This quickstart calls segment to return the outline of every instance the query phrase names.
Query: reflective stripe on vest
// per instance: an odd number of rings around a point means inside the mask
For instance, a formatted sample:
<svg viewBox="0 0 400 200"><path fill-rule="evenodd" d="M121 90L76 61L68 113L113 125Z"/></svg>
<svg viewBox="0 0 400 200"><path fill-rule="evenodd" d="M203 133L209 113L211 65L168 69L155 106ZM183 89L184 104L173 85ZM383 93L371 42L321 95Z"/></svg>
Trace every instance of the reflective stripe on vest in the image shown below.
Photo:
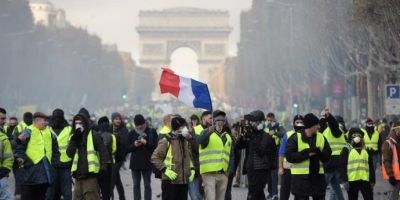
<svg viewBox="0 0 400 200"><path fill-rule="evenodd" d="M57 139L59 148L60 156L60 160L62 163L66 163L71 161L72 159L67 155L66 151L68 143L70 138L71 128L70 126L66 126L61 132L58 136Z"/></svg>
<svg viewBox="0 0 400 200"><path fill-rule="evenodd" d="M200 135L201 133L204 129L202 125L200 124L195 127L194 126L194 130L196 135Z"/></svg>
<svg viewBox="0 0 400 200"><path fill-rule="evenodd" d="M112 135L112 158L113 156L112 160L113 158L113 163L115 163L115 154L117 149L116 136L114 134L110 134Z"/></svg>
<svg viewBox="0 0 400 200"><path fill-rule="evenodd" d="M47 128L43 130L40 130L33 125L32 125L28 127L28 128L30 132L29 140L25 153L32 161L35 164L39 163L46 156L48 160L51 164L52 154L52 134L50 128Z"/></svg>
<svg viewBox="0 0 400 200"><path fill-rule="evenodd" d="M88 168L88 172L93 173L98 173L100 168L100 165L98 153L95 151L93 141L92 131L90 131L87 137L87 154ZM75 154L71 170L73 172L77 170L77 168L79 157L78 153L75 153Z"/></svg>
<svg viewBox="0 0 400 200"><path fill-rule="evenodd" d="M389 139L385 141L389 144L389 146L392 151L392 161L391 166L394 176L396 180L400 180L400 172L399 159L397 151L397 148L395 144L393 144ZM390 179L387 173L384 165L385 161L385 159L382 153L382 166L381 166L383 177L386 180Z"/></svg>
<svg viewBox="0 0 400 200"><path fill-rule="evenodd" d="M293 163L291 170L291 174L300 175L310 174L309 173L310 162L309 159L308 159L298 163ZM309 144L304 142L303 142L301 133L297 133L298 143L297 141L298 148L298 152L301 152L302 150L310 148ZM317 147L322 151L324 147L325 141L324 137L321 133L317 133L316 136L316 147ZM319 174L324 174L323 164L321 161L320 164Z"/></svg>
<svg viewBox="0 0 400 200"><path fill-rule="evenodd" d="M371 137L371 139L369 136L366 130L364 129L361 130L364 132L364 136L363 139L365 144L367 148L370 148L375 151L378 151L378 147L379 135L378 131L374 130L374 132Z"/></svg>
<svg viewBox="0 0 400 200"><path fill-rule="evenodd" d="M230 154L232 144L232 140L229 134L225 134L227 140L224 146L221 136L214 132L209 136L209 142L206 148L202 148L199 144L199 153L200 169L200 173L203 174L209 172L217 172L222 170L225 172L227 172L229 164Z"/></svg>
<svg viewBox="0 0 400 200"><path fill-rule="evenodd" d="M328 142L332 151L332 156L336 155L340 155L340 154L342 150L346 145L346 141L344 135L345 134L341 134L341 136L337 138L333 136L331 129L328 127L324 130L323 134Z"/></svg>
<svg viewBox="0 0 400 200"><path fill-rule="evenodd" d="M367 151L363 148L360 153L355 149L351 149L348 157L347 172L348 181L358 181L360 180L369 181L369 166L368 159L369 157Z"/></svg>

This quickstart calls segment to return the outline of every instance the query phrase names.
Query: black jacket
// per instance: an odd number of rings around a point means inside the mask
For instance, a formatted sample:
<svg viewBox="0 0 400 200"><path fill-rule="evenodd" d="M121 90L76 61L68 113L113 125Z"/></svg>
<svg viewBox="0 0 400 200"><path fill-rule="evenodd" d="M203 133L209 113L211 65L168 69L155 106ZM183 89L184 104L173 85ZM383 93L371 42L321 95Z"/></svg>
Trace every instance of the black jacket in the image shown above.
<svg viewBox="0 0 400 200"><path fill-rule="evenodd" d="M130 136L129 137L130 134L124 123L121 123L120 127L116 128L111 125L110 132L115 135L117 143L117 149L115 155L115 162L117 163L124 162L126 157L129 152L129 148L130 144L129 140Z"/></svg>
<svg viewBox="0 0 400 200"><path fill-rule="evenodd" d="M133 170L151 170L153 169L151 161L151 156L157 146L158 140L158 136L156 130L152 128L146 128L144 131L145 135L143 137L147 142L147 144L142 146L137 147L134 145L135 141L139 139L140 135L137 133L135 129L134 128L130 134L129 145L130 143L130 152L132 152L130 160L130 169Z"/></svg>
<svg viewBox="0 0 400 200"><path fill-rule="evenodd" d="M316 147L316 135L310 138L305 135L304 129L299 131L302 137L298 138L297 133L288 138L285 154L287 161L291 163L299 163L305 160L310 159L310 173L307 175L291 175L291 191L294 195L307 196L320 196L325 194L326 184L324 174L320 174L318 173L320 165L319 161L325 163L330 159L331 151L330 147L328 143L325 138L325 144L322 150L319 155L309 156L311 149ZM298 153L298 139L302 139L302 140L310 145L310 148L302 151Z"/></svg>
<svg viewBox="0 0 400 200"><path fill-rule="evenodd" d="M276 169L276 154L277 150L274 139L268 134L261 130L252 139L248 139L244 137L240 137L237 144L237 149L242 149L246 148L246 156L244 161L245 163L243 171L243 174L250 173L255 170L269 170Z"/></svg>
<svg viewBox="0 0 400 200"><path fill-rule="evenodd" d="M97 175L93 173L89 173L88 169L87 150L87 137L90 130L89 125L88 119L83 115L79 114L74 117L73 122L78 115L83 119L83 125L85 129L81 137L74 137L74 134L78 134L74 131L67 148L67 155L73 159L76 153L78 153L78 158L79 156L77 170L73 173L73 177L77 179L85 179L89 177L93 177ZM93 142L95 151L99 152L99 157L100 165L103 166L109 159L108 153L100 135L96 131L92 131ZM72 125L72 130L75 130L75 124Z"/></svg>
<svg viewBox="0 0 400 200"><path fill-rule="evenodd" d="M322 133L328 128L330 128L331 131L333 136L336 138L337 138L341 137L344 133L339 129L339 125L335 118L331 115L330 115L326 118L322 118L320 121L320 127L321 125L320 132ZM326 172L330 173L331 172L338 171L340 167L340 155L332 155L327 163L324 163L325 171Z"/></svg>

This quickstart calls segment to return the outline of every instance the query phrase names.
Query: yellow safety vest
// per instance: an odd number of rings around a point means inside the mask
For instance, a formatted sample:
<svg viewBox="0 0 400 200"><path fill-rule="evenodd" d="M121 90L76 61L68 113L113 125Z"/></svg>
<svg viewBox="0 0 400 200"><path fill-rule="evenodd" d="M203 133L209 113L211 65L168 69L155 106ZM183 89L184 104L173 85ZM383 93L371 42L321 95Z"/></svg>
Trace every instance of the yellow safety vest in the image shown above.
<svg viewBox="0 0 400 200"><path fill-rule="evenodd" d="M309 168L310 163L309 159L307 159L299 163L293 163L291 170L291 174L298 175L304 175L309 174ZM302 150L310 148L310 147L308 143L303 142L301 133L297 133L298 142L298 152L301 152ZM325 141L324 137L321 133L317 133L316 137L316 147L317 147L322 151L324 147L325 143ZM320 164L319 174L324 174L324 171L323 164L321 161Z"/></svg>
<svg viewBox="0 0 400 200"><path fill-rule="evenodd" d="M201 133L204 129L202 125L200 124L196 126L195 125L194 130L196 135L200 135Z"/></svg>
<svg viewBox="0 0 400 200"><path fill-rule="evenodd" d="M224 145L221 137L214 131L209 137L209 142L206 148L202 148L199 144L199 153L200 169L200 173L202 174L210 172L216 172L221 171L227 172L229 165L230 154L232 145L232 140L229 134L225 133L227 141Z"/></svg>
<svg viewBox="0 0 400 200"><path fill-rule="evenodd" d="M167 139L168 145L168 150L165 158L163 162L166 168L171 170L173 171L177 171L174 168L174 166L176 166L173 162L172 148L168 140ZM190 167L193 168L193 164L191 160L190 161Z"/></svg>
<svg viewBox="0 0 400 200"><path fill-rule="evenodd" d="M40 130L33 125L32 125L28 127L28 131L30 131L29 141L26 149L25 153L32 161L35 164L39 163L46 156L48 160L51 164L52 156L52 135L51 131L48 127L44 130Z"/></svg>
<svg viewBox="0 0 400 200"><path fill-rule="evenodd" d="M68 144L68 143L70 139L70 135L72 130L71 126L66 126L61 132L58 136L57 139L59 148L60 156L60 162L65 163L70 162L72 159L67 155L66 151Z"/></svg>
<svg viewBox="0 0 400 200"><path fill-rule="evenodd" d="M337 138L333 136L331 129L328 127L324 130L323 134L328 142L329 146L330 145L332 152L331 156L339 155L341 155L340 154L342 150L346 145L346 140L344 134L342 133L340 137Z"/></svg>
<svg viewBox="0 0 400 200"><path fill-rule="evenodd" d="M360 129L364 132L364 136L363 139L365 144L367 148L370 148L375 151L378 151L378 144L379 138L379 134L377 130L375 130L370 139L369 135L365 129Z"/></svg>
<svg viewBox="0 0 400 200"><path fill-rule="evenodd" d="M17 128L18 133L20 133L29 127L28 126L24 121L22 121L17 125L16 129Z"/></svg>
<svg viewBox="0 0 400 200"><path fill-rule="evenodd" d="M116 138L114 134L112 134L112 151L113 163L115 163L115 154L117 149Z"/></svg>
<svg viewBox="0 0 400 200"><path fill-rule="evenodd" d="M160 135L165 135L171 132L170 128L166 127L168 126L164 126L160 129L159 134Z"/></svg>
<svg viewBox="0 0 400 200"><path fill-rule="evenodd" d="M274 139L276 145L277 147L280 143L280 138L277 136L276 135L272 135L273 140ZM268 134L269 134L269 128L264 128L264 132Z"/></svg>
<svg viewBox="0 0 400 200"><path fill-rule="evenodd" d="M287 161L286 157L284 157L284 163L283 164L285 168L290 168L292 164ZM294 130L290 130L292 131L289 131L286 133L287 137L288 140L292 135L296 133Z"/></svg>
<svg viewBox="0 0 400 200"><path fill-rule="evenodd" d="M93 173L98 173L100 169L100 163L99 159L98 152L95 151L94 146L93 140L92 131L90 131L87 137L87 152L88 168L88 172ZM77 169L78 162L79 158L78 152L76 152L74 157L72 166L71 171L72 172L76 171Z"/></svg>
<svg viewBox="0 0 400 200"><path fill-rule="evenodd" d="M349 153L348 159L347 170L348 181L358 181L360 180L369 181L369 166L368 159L369 157L367 151L364 149L362 149L360 154L356 149L351 149Z"/></svg>
<svg viewBox="0 0 400 200"><path fill-rule="evenodd" d="M2 147L3 152L0 152L2 156L0 161L0 168L2 167L12 170L13 165L14 161L14 157L10 141L8 139L7 135L1 133L0 136L0 140Z"/></svg>

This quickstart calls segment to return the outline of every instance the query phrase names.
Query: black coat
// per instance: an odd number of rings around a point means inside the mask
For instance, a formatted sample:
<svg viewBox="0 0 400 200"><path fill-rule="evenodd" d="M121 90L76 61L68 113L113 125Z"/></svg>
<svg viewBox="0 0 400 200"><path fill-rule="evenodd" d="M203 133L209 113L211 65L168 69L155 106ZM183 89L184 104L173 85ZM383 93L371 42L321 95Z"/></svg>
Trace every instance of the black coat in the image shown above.
<svg viewBox="0 0 400 200"><path fill-rule="evenodd" d="M150 160L154 150L157 147L158 137L156 130L152 128L146 128L144 132L146 134L143 138L147 141L147 145L137 147L134 145L135 141L139 139L139 135L134 128L130 134L130 138L129 140L130 146L130 152L132 152L130 162L130 169L133 170L151 170L153 169L152 164Z"/></svg>
<svg viewBox="0 0 400 200"><path fill-rule="evenodd" d="M130 135L129 132L124 123L122 123L120 127L116 129L115 130L111 125L110 132L114 134L116 138L117 147L115 155L115 159L116 163L124 162L126 157L129 152L130 141L129 140Z"/></svg>
<svg viewBox="0 0 400 200"><path fill-rule="evenodd" d="M250 140L243 137L239 139L237 144L237 148L240 149L246 148L246 154L244 167L243 174L246 174L247 172L251 172L255 170L269 170L276 169L276 156L277 150L274 139L270 135L265 133L264 131L260 131L256 136Z"/></svg>
<svg viewBox="0 0 400 200"><path fill-rule="evenodd" d="M319 155L309 156L311 149L306 149L298 153L298 139L301 139L305 142L309 144L311 148L316 147L316 136L309 138L305 135L304 130L300 130L302 138L298 138L297 134L292 135L288 140L285 153L286 159L291 163L298 163L308 159L310 160L310 174L306 175L291 175L291 191L294 195L307 196L318 196L325 195L326 185L325 178L324 174L319 174L318 172L320 161L324 163L330 159L331 151L330 147L328 143L324 137L325 143L324 147Z"/></svg>

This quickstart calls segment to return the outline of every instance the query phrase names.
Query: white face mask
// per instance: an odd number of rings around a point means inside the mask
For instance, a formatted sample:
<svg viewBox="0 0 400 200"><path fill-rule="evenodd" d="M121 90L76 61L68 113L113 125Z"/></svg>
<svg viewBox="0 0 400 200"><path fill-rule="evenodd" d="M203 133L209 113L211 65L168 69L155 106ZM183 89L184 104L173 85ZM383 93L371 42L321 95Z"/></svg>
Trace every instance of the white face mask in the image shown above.
<svg viewBox="0 0 400 200"><path fill-rule="evenodd" d="M75 126L75 130L81 129L80 130L82 133L84 131L84 129L83 125L79 124L78 124Z"/></svg>
<svg viewBox="0 0 400 200"><path fill-rule="evenodd" d="M257 125L257 130L263 130L264 128L264 123L261 123Z"/></svg>
<svg viewBox="0 0 400 200"><path fill-rule="evenodd" d="M188 138L190 135L188 128L185 126L181 131L181 135L186 138Z"/></svg>
<svg viewBox="0 0 400 200"><path fill-rule="evenodd" d="M353 138L353 142L356 144L360 143L361 142L361 138L357 136L358 137Z"/></svg>

